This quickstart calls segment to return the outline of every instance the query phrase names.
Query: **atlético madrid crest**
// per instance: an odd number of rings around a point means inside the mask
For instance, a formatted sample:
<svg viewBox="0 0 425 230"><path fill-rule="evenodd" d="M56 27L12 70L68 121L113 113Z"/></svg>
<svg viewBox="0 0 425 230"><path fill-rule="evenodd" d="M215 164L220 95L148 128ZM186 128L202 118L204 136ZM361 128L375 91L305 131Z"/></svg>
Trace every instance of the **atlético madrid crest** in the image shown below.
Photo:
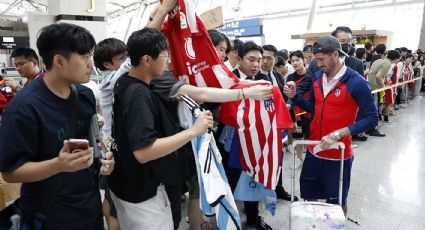
<svg viewBox="0 0 425 230"><path fill-rule="evenodd" d="M340 96L341 92L342 92L341 87L340 89L339 87L335 89L335 93L334 93L336 97Z"/></svg>
<svg viewBox="0 0 425 230"><path fill-rule="evenodd" d="M264 100L264 104L265 108L268 112L273 112L275 110L274 101L272 98L270 99Z"/></svg>

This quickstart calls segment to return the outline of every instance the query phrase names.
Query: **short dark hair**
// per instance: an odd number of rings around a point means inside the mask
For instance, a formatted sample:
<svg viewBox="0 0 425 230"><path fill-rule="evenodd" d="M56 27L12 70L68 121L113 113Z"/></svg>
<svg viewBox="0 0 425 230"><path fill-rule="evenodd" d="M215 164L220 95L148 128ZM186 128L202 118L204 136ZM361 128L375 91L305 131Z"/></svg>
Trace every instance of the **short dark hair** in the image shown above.
<svg viewBox="0 0 425 230"><path fill-rule="evenodd" d="M53 57L58 54L62 55L66 58L69 58L72 53L77 53L82 55L90 53L93 49L96 44L93 35L86 29L80 26L72 24L64 23L57 24L52 24L42 28L39 33L38 38L36 43L39 53L42 58L45 65L46 69L50 69L53 64Z"/></svg>
<svg viewBox="0 0 425 230"><path fill-rule="evenodd" d="M168 50L168 45L166 37L162 33L156 29L150 28L145 27L145 28L133 32L129 38L127 44L127 51L131 61L131 66L138 66L141 58L145 55L152 57L153 59L157 59L160 53L164 51Z"/></svg>
<svg viewBox="0 0 425 230"><path fill-rule="evenodd" d="M107 70L103 63L106 62L112 62L113 57L115 56L126 52L126 46L124 42L118 39L114 38L108 38L103 40L97 44L94 50L93 58L95 66L99 69L103 71L103 70Z"/></svg>
<svg viewBox="0 0 425 230"><path fill-rule="evenodd" d="M232 51L236 51L240 49L243 44L243 43L244 42L239 39L234 39L233 42Z"/></svg>
<svg viewBox="0 0 425 230"><path fill-rule="evenodd" d="M216 30L209 30L208 32L212 42L214 46L216 46L220 44L221 42L225 42L227 46L226 53L226 54L230 52L231 50L231 45L230 41L226 35Z"/></svg>
<svg viewBox="0 0 425 230"><path fill-rule="evenodd" d="M278 55L277 60L275 64L275 67L278 67L283 65L284 67L286 65L286 61L280 56L279 57Z"/></svg>
<svg viewBox="0 0 425 230"><path fill-rule="evenodd" d="M364 47L367 51L368 50L373 47L373 44L369 42L368 42L366 43L365 43Z"/></svg>
<svg viewBox="0 0 425 230"><path fill-rule="evenodd" d="M286 62L289 58L288 51L284 49L280 49L282 50L278 51L278 57L282 57Z"/></svg>
<svg viewBox="0 0 425 230"><path fill-rule="evenodd" d="M226 54L230 53L231 49L232 51L232 46L230 41L228 37L223 33L219 32L224 36L227 47L226 51L225 52Z"/></svg>
<svg viewBox="0 0 425 230"><path fill-rule="evenodd" d="M272 45L264 45L262 48L267 51L273 52L275 58L276 56L277 58L278 51L276 47Z"/></svg>
<svg viewBox="0 0 425 230"><path fill-rule="evenodd" d="M409 58L413 58L413 55L409 53L408 52L405 56L405 59Z"/></svg>
<svg viewBox="0 0 425 230"><path fill-rule="evenodd" d="M387 58L391 60L395 60L399 59L401 55L398 51L394 50L389 50L387 53Z"/></svg>
<svg viewBox="0 0 425 230"><path fill-rule="evenodd" d="M12 58L21 57L25 57L27 59L35 59L37 62L38 64L39 60L37 54L36 54L35 50L32 49L28 47L21 47L14 49L11 55Z"/></svg>
<svg viewBox="0 0 425 230"><path fill-rule="evenodd" d="M238 56L243 59L243 58L248 52L253 51L258 51L262 54L263 54L263 50L262 47L251 41L247 41L249 42L245 42L238 51Z"/></svg>
<svg viewBox="0 0 425 230"><path fill-rule="evenodd" d="M408 52L408 49L406 47L402 47L400 48L402 52Z"/></svg>
<svg viewBox="0 0 425 230"><path fill-rule="evenodd" d="M289 57L291 60L293 56L303 59L305 59L304 54L301 50L298 50L291 52L289 56Z"/></svg>
<svg viewBox="0 0 425 230"><path fill-rule="evenodd" d="M304 52L305 52L309 50L312 52L313 47L312 49L313 46L309 44L308 44L304 46L303 51Z"/></svg>
<svg viewBox="0 0 425 230"><path fill-rule="evenodd" d="M361 59L363 58L366 53L366 50L368 49L364 48L357 48L356 53L356 58Z"/></svg>
<svg viewBox="0 0 425 230"><path fill-rule="evenodd" d="M382 55L385 53L386 49L386 45L384 44L378 44L377 46L376 44L375 51L376 53Z"/></svg>
<svg viewBox="0 0 425 230"><path fill-rule="evenodd" d="M339 26L330 34L334 37L336 37L338 33L344 32L347 33L352 34L352 30L348 27L344 26Z"/></svg>

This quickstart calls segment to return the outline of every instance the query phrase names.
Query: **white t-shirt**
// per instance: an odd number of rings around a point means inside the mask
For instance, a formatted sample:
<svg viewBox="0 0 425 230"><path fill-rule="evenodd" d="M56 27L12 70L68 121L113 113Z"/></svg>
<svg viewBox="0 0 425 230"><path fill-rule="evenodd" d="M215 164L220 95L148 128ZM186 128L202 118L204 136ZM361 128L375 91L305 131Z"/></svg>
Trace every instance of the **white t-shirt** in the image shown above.
<svg viewBox="0 0 425 230"><path fill-rule="evenodd" d="M98 85L95 81L91 80L87 83L81 85L83 85L91 89L95 97L96 103L96 105L99 105L100 103L100 91Z"/></svg>
<svg viewBox="0 0 425 230"><path fill-rule="evenodd" d="M400 61L400 62L397 63L397 69L398 67L397 72L397 83L401 78L402 72L404 67L404 63Z"/></svg>
<svg viewBox="0 0 425 230"><path fill-rule="evenodd" d="M420 66L422 65L419 66L420 73L420 77L423 77L423 73L425 68L425 65Z"/></svg>
<svg viewBox="0 0 425 230"><path fill-rule="evenodd" d="M285 67L286 67L288 71L287 72L285 76L284 75L285 82L286 82L289 75L295 72L295 70L291 64L287 63L286 63Z"/></svg>
<svg viewBox="0 0 425 230"><path fill-rule="evenodd" d="M394 72L394 68L395 64L392 63L390 69L390 70L387 76L386 77L387 82L388 81L392 80L392 79Z"/></svg>

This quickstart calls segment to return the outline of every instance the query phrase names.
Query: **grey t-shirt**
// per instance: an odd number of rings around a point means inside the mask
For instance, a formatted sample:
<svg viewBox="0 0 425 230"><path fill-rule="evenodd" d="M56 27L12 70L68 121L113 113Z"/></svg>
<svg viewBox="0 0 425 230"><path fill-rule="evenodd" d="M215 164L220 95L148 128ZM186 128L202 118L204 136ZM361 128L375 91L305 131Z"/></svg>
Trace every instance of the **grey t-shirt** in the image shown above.
<svg viewBox="0 0 425 230"><path fill-rule="evenodd" d="M123 74L128 72L131 66L130 58L126 58L128 59L123 63L121 65L119 69L115 71L106 71L102 72L103 79L99 86L100 93L101 97L100 102L102 114L104 118L104 124L101 130L102 138L105 143L107 139L111 134L112 114L112 102L114 86L116 82Z"/></svg>
<svg viewBox="0 0 425 230"><path fill-rule="evenodd" d="M389 72L391 68L391 63L389 59L380 59L375 61L374 61L370 69L370 72L368 76L368 81L374 91L375 90L380 88L383 87L379 85L377 80L376 77L377 73L380 72L381 72L383 80L384 79L385 79Z"/></svg>

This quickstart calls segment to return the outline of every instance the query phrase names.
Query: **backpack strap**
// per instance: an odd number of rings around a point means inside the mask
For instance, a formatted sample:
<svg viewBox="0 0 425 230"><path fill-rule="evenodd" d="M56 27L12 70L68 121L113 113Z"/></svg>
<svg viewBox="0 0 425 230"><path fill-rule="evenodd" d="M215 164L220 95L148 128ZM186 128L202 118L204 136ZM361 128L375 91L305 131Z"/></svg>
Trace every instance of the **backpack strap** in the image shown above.
<svg viewBox="0 0 425 230"><path fill-rule="evenodd" d="M78 115L79 102L78 97L78 93L75 85L73 84L70 86L71 92L70 96L68 100L70 100L71 104L69 114L70 112L70 118L68 126L69 128L69 138L74 138L76 134L76 126Z"/></svg>

